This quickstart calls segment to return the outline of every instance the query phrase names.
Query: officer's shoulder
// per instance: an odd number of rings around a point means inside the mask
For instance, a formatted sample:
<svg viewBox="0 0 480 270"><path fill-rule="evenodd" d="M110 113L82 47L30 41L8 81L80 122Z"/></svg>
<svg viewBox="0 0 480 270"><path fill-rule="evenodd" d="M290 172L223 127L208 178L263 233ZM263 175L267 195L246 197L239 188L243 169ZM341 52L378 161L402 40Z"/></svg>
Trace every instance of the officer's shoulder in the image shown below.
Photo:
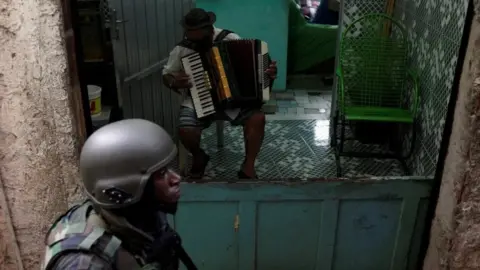
<svg viewBox="0 0 480 270"><path fill-rule="evenodd" d="M77 251L79 252L72 252L61 255L56 261L51 270L62 270L66 269L73 270L81 269L96 270L111 270L114 268L110 264L105 261L98 256L92 253L88 253Z"/></svg>

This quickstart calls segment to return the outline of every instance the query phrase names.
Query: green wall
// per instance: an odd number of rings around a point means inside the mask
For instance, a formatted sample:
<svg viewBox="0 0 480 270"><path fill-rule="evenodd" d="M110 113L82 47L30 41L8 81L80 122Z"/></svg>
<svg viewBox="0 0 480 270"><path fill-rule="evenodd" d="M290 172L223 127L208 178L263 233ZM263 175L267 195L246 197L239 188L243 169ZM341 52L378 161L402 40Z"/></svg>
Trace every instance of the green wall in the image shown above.
<svg viewBox="0 0 480 270"><path fill-rule="evenodd" d="M288 0L196 0L196 6L216 13L217 19L216 27L227 29L237 33L243 38L254 38L263 40L267 42L272 59L277 61L278 69L278 77L272 89L282 91L286 89L287 66L288 16Z"/></svg>

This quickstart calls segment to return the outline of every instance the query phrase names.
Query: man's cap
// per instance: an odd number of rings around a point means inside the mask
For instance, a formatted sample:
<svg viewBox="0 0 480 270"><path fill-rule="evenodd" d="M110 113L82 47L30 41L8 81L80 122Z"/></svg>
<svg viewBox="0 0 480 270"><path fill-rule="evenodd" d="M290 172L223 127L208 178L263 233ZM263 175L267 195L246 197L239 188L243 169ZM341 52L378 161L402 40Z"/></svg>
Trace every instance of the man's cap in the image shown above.
<svg viewBox="0 0 480 270"><path fill-rule="evenodd" d="M216 15L212 12L208 12L203 9L199 8L193 8L187 13L181 21L181 25L187 30L193 30L200 29L207 26L211 26L215 23L216 19Z"/></svg>

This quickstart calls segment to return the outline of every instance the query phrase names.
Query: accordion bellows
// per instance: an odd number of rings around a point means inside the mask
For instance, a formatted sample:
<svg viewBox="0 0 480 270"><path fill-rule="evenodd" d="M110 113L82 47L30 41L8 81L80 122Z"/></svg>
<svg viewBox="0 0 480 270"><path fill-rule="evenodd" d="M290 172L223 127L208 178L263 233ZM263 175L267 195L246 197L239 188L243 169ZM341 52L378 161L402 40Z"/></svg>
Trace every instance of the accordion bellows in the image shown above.
<svg viewBox="0 0 480 270"><path fill-rule="evenodd" d="M232 40L215 43L211 50L206 53L201 53L195 52L182 58L182 63L186 74L190 76L192 80L192 86L190 90L195 110L198 118L206 117L226 109L252 107L261 107L263 103L269 100L271 83L270 78L264 73L270 63L267 43L257 39L242 39L238 40Z"/></svg>

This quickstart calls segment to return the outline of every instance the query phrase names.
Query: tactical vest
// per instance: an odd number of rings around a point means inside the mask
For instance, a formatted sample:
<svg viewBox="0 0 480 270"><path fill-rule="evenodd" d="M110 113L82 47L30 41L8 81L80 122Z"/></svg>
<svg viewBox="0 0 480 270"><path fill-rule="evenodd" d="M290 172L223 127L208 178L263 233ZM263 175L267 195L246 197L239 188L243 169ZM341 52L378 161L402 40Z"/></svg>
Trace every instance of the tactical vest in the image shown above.
<svg viewBox="0 0 480 270"><path fill-rule="evenodd" d="M46 252L44 262L41 269L48 270L55 265L56 260L61 256L71 252L78 252L94 254L103 260L109 265L116 266L115 269L139 269L141 267L133 256L121 247L121 240L109 233L103 228L97 224L90 224L93 222L87 222L89 216L93 209L92 205L88 200L82 204L76 206L72 208L59 218L48 231L45 242L46 246Z"/></svg>

